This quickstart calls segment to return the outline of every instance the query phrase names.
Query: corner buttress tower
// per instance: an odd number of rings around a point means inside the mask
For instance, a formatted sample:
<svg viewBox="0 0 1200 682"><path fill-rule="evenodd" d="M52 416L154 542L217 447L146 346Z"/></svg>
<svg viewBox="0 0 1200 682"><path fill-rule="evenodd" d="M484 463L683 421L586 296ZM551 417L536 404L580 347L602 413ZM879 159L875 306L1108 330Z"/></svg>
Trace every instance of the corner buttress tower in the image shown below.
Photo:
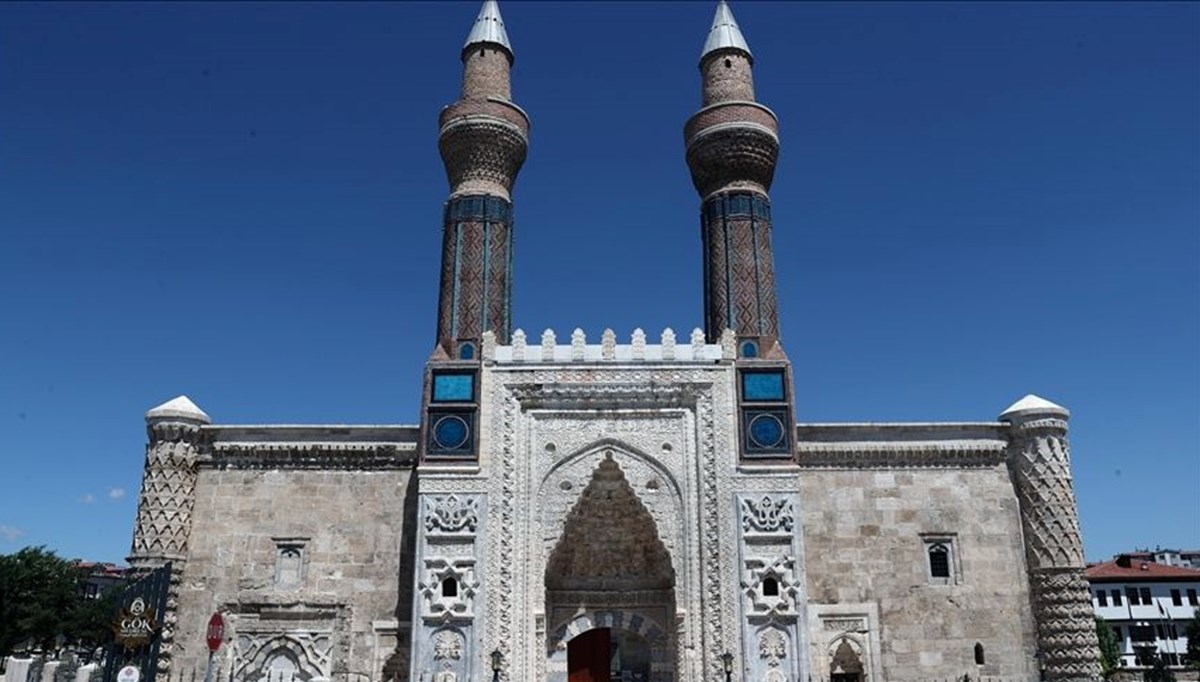
<svg viewBox="0 0 1200 682"><path fill-rule="evenodd" d="M461 53L464 67L460 99L440 112L439 147L451 189L444 211L444 232L437 331L437 356L467 360L477 359L483 332L492 330L501 344L508 341L511 323L512 206L511 191L517 174L526 157L530 122L525 112L511 101L510 71L514 58L496 0L485 1Z"/></svg>
<svg viewBox="0 0 1200 682"><path fill-rule="evenodd" d="M726 2L721 0L701 55L702 107L685 124L686 156L692 179L702 201L701 220L704 260L705 333L709 339L718 338L727 327L737 334L738 357L770 357L778 353L779 330L771 239L770 188L779 151L778 126L774 112L755 101L752 68L754 58Z"/></svg>

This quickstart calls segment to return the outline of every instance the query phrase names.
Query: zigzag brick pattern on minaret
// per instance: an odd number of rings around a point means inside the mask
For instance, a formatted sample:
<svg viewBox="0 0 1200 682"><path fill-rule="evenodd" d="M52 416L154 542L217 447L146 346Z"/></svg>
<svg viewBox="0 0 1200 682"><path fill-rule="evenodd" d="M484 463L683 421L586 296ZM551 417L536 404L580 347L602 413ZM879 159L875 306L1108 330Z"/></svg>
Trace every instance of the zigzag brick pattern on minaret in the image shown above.
<svg viewBox="0 0 1200 682"><path fill-rule="evenodd" d="M1030 395L1001 416L1013 423L1013 435L1009 459L1020 507L1034 618L1037 626L1037 638L1046 680L1070 682L1100 680L1101 673L1090 588L1084 576L1084 555L1070 468L1066 410Z"/></svg>

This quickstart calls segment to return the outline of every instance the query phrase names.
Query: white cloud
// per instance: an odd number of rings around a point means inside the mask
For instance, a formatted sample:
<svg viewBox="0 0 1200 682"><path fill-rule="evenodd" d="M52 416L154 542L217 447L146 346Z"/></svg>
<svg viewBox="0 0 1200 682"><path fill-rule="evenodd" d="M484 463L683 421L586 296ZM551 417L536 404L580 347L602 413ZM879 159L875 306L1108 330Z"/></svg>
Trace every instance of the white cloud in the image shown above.
<svg viewBox="0 0 1200 682"><path fill-rule="evenodd" d="M109 490L108 497L115 500L123 498L125 495L125 489L118 487L114 487Z"/></svg>
<svg viewBox="0 0 1200 682"><path fill-rule="evenodd" d="M0 525L0 538L7 542L13 542L25 534L25 531L19 528L6 525Z"/></svg>
<svg viewBox="0 0 1200 682"><path fill-rule="evenodd" d="M82 496L78 501L84 504L90 504L94 502L95 498L91 493L87 493Z"/></svg>

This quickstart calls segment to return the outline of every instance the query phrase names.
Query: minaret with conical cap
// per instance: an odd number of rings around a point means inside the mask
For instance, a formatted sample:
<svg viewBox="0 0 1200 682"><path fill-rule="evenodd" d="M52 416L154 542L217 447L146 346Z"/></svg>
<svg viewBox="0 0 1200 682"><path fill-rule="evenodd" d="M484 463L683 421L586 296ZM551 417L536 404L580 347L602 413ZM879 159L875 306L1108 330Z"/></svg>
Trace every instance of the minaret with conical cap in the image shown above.
<svg viewBox="0 0 1200 682"><path fill-rule="evenodd" d="M491 329L502 344L509 339L511 313L512 213L511 191L517 174L526 157L530 122L525 112L511 101L510 70L514 57L496 0L485 1L461 53L464 65L461 98L440 113L439 147L452 191L444 209L444 234L437 331L438 354L456 359L477 359L482 334Z"/></svg>
<svg viewBox="0 0 1200 682"><path fill-rule="evenodd" d="M770 189L779 149L777 118L771 110L755 101L752 71L753 55L726 2L721 0L701 56L702 108L685 123L686 157L693 181L702 201L701 221L704 258L704 296L706 336L717 339L727 327L737 334L740 357L776 356L779 333L771 239Z"/></svg>

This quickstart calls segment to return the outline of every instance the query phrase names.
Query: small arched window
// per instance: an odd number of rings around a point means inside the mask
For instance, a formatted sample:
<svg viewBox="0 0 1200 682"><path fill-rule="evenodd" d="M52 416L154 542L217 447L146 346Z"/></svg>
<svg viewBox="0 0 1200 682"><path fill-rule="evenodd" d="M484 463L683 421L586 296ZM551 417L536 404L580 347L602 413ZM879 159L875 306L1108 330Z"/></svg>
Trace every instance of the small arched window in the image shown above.
<svg viewBox="0 0 1200 682"><path fill-rule="evenodd" d="M471 343L462 343L459 348L460 359L467 360L473 360L475 357L475 346Z"/></svg>
<svg viewBox="0 0 1200 682"><path fill-rule="evenodd" d="M779 594L779 585L777 579L773 577L767 577L762 582L762 592L764 597L777 597Z"/></svg>
<svg viewBox="0 0 1200 682"><path fill-rule="evenodd" d="M732 67L732 63L730 59L729 60L728 58L724 60L724 65L727 69Z"/></svg>
<svg viewBox="0 0 1200 682"><path fill-rule="evenodd" d="M745 358L754 358L758 357L758 345L753 341L744 341L741 345L741 355Z"/></svg>
<svg viewBox="0 0 1200 682"><path fill-rule="evenodd" d="M458 587L456 579L452 577L446 577L442 583L442 596L448 598L453 598L458 596Z"/></svg>
<svg viewBox="0 0 1200 682"><path fill-rule="evenodd" d="M985 665L985 657L984 648L982 644L977 642L974 646L974 657L976 665Z"/></svg>

